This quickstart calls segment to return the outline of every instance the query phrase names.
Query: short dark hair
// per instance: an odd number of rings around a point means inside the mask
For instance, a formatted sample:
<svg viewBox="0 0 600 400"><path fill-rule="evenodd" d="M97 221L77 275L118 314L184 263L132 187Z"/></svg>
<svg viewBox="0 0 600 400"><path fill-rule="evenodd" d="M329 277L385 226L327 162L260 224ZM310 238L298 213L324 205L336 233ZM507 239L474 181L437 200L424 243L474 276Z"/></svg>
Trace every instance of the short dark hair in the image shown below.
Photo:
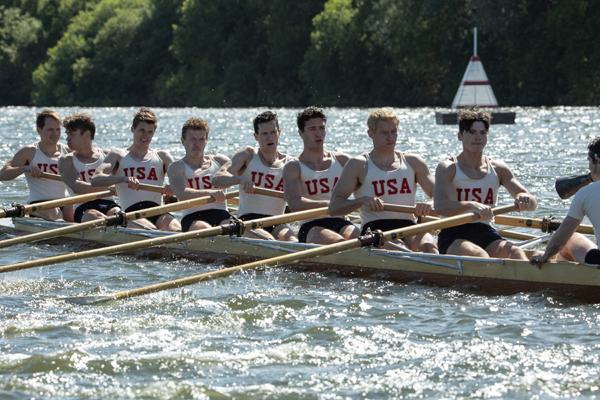
<svg viewBox="0 0 600 400"><path fill-rule="evenodd" d="M276 124L277 128L279 128L278 119L277 114L274 112L269 110L263 112L259 114L253 119L253 123L254 131L257 135L258 133L259 124L269 122L274 120Z"/></svg>
<svg viewBox="0 0 600 400"><path fill-rule="evenodd" d="M491 122L491 114L488 112L482 111L477 108L470 108L470 109L459 110L457 117L459 126L459 132L470 131L471 127L474 122L483 122L487 131Z"/></svg>
<svg viewBox="0 0 600 400"><path fill-rule="evenodd" d="M309 106L297 114L297 125L300 131L303 131L305 127L305 123L309 120L315 118L321 118L326 122L326 117L324 113L323 109L315 106Z"/></svg>
<svg viewBox="0 0 600 400"><path fill-rule="evenodd" d="M598 159L600 159L600 136L596 137L589 143L588 148L589 155L593 155L594 156L593 160L594 162Z"/></svg>
<svg viewBox="0 0 600 400"><path fill-rule="evenodd" d="M86 131L90 131L91 135L91 139L94 139L95 133L96 128L91 116L85 113L76 113L65 118L63 122L63 127L67 130L75 131L80 130L81 135Z"/></svg>
<svg viewBox="0 0 600 400"><path fill-rule="evenodd" d="M132 128L135 129L140 122L143 122L156 125L158 124L158 119L155 113L149 108L145 107L141 107L134 115L132 123Z"/></svg>
<svg viewBox="0 0 600 400"><path fill-rule="evenodd" d="M186 138L186 134L189 129L196 130L202 130L206 132L208 136L209 130L209 126L207 121L203 119L197 118L192 117L185 121L184 126L183 124L181 132L181 136L184 140Z"/></svg>
<svg viewBox="0 0 600 400"><path fill-rule="evenodd" d="M59 123L61 122L60 117L57 111L50 109L43 109L41 112L36 115L36 124L37 128L41 129L44 128L46 118L51 118L55 120Z"/></svg>

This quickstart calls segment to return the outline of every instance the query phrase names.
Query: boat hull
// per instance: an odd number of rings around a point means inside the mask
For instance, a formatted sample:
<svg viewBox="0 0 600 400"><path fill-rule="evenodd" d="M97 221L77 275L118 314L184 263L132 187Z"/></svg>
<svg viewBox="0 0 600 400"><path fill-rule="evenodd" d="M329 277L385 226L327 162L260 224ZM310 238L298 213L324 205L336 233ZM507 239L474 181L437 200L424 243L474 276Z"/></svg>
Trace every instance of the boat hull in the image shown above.
<svg viewBox="0 0 600 400"><path fill-rule="evenodd" d="M406 282L421 282L444 286L456 286L472 288L493 294L502 294L546 290L552 290L561 295L574 296L585 301L600 302L600 272L596 267L569 262L548 263L541 268L531 265L527 261L413 253L394 252L380 249L362 248L312 259L294 266L306 270L334 273L345 276L357 276ZM232 262L253 259L263 259L316 246L309 244L268 241L239 237L219 236L211 238L197 239L162 247L159 251L169 255L197 256L204 259L228 259ZM88 246L124 243L167 235L172 233L123 228L107 228L72 234L66 240L72 244L75 240ZM64 224L33 219L15 219L13 227L4 227L4 231L31 233L58 227Z"/></svg>

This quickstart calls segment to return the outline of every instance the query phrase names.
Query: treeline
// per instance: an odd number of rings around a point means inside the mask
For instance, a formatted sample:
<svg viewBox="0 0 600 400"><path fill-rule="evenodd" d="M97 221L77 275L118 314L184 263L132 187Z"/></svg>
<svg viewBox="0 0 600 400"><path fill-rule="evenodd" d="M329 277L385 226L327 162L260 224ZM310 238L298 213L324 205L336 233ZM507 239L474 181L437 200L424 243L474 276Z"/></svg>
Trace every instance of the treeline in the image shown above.
<svg viewBox="0 0 600 400"><path fill-rule="evenodd" d="M498 98L503 105L598 105L600 101L600 23L600 1L590 0L176 0L3 0L0 6L0 105L59 105L116 106L126 105L218 107L249 106L295 106L313 104L333 106L447 106L451 102L472 50L472 26L479 27L479 51Z"/></svg>

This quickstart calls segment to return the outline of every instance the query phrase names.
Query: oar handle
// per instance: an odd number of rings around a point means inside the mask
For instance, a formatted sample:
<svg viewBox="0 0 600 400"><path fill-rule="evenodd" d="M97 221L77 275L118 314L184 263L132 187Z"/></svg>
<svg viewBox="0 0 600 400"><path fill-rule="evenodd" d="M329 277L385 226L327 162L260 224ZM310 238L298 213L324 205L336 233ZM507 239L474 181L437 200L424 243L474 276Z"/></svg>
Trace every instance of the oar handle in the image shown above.
<svg viewBox="0 0 600 400"><path fill-rule="evenodd" d="M495 219L498 224L521 227L533 228L542 230L544 232L549 232L557 230L560 225L561 221L553 220L549 218L532 218L512 216L500 216ZM595 233L593 226L583 224L578 226L577 232L585 234L594 235Z"/></svg>

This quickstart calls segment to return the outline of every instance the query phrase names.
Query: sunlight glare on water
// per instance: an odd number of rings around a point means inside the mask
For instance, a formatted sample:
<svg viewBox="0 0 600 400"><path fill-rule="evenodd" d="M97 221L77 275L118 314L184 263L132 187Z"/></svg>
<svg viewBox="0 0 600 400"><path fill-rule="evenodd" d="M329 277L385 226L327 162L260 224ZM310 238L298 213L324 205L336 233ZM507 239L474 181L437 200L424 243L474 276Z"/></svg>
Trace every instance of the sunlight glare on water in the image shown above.
<svg viewBox="0 0 600 400"><path fill-rule="evenodd" d="M220 268L224 262L205 263L184 259L125 256L102 257L6 274L0 277L0 398L19 399L175 398L214 399L230 398L325 399L366 398L551 398L598 397L600 382L600 306L581 303L549 293L523 293L506 296L489 296L470 290L440 288L414 283L406 284L297 271L281 268L242 273L223 279L123 301L94 306L79 306L62 301L60 297L99 294L145 285ZM492 126L488 154L506 160L523 183L541 200L535 216L564 216L569 202L560 200L553 190L555 177L586 172L586 143L599 133L600 110L593 108L520 108L515 126ZM184 154L179 138L181 124L191 115L206 118L211 125L209 151L230 155L253 142L252 119L261 109L187 109L156 109L161 122L155 137L157 147L170 150L176 159ZM401 122L398 149L421 154L433 172L440 158L459 153L455 127L434 125L433 109L398 109ZM366 133L367 109L332 109L328 111L328 147L359 155L371 146ZM103 147L126 147L131 137L129 126L135 108L59 108L61 115L83 110L93 114L98 127L96 143ZM0 159L7 160L18 148L35 140L35 108L13 107L1 109L0 130L5 140L0 147ZM79 249L68 245L31 244L0 249L0 264L54 255ZM282 130L281 149L296 156L301 149L293 109L277 109ZM2 202L25 201L27 193L23 178L1 184ZM500 196L500 204L509 201L506 192Z"/></svg>

